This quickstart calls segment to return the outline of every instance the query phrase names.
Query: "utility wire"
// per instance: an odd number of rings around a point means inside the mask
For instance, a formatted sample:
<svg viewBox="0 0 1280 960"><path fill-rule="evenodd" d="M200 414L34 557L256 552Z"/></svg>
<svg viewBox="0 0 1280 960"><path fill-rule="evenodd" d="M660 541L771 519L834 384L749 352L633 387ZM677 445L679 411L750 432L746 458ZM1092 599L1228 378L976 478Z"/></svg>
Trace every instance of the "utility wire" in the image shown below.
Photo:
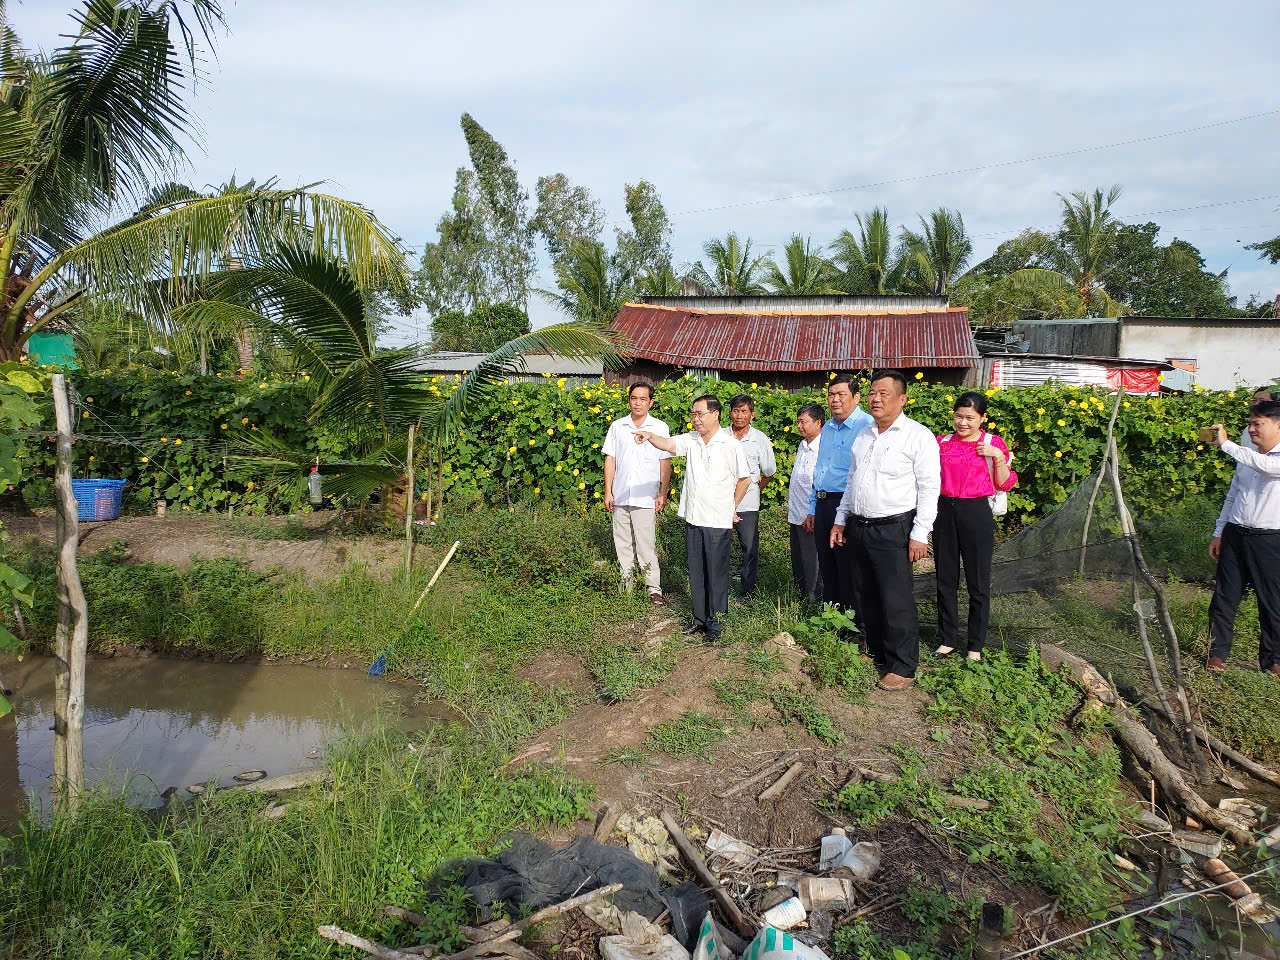
<svg viewBox="0 0 1280 960"><path fill-rule="evenodd" d="M1154 904L1135 910L1049 942L1005 956L1000 960L1015 960L1050 948L1127 919L1185 900L1206 895L1239 882L1273 872L1269 866L1256 871L1220 884L1162 900Z"/></svg>

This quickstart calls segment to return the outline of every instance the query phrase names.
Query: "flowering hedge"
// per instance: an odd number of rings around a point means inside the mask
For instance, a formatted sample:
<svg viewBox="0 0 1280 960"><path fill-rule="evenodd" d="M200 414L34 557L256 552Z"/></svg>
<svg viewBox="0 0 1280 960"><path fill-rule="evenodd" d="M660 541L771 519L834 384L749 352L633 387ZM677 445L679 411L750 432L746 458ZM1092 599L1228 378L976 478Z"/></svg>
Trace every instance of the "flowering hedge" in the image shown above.
<svg viewBox="0 0 1280 960"><path fill-rule="evenodd" d="M146 503L163 496L173 505L195 510L235 507L252 512L288 510L304 502L303 488L265 489L252 479L231 479L223 469L223 456L240 436L262 429L323 459L343 457L347 447L339 426L310 432L304 423L308 402L303 381L249 380L133 371L75 377L83 401L82 431L121 442L77 442L78 476L127 477L135 500ZM602 383L575 388L550 380L501 387L473 408L470 423L445 457L444 480L448 501L463 507L483 501L517 507L534 500L591 506L603 496L601 447L610 421L627 413L625 390ZM1101 389L1044 386L989 391L989 428L1003 437L1014 452L1020 483L1010 497L1010 515L1022 521L1055 508L1100 461L1112 399ZM1244 422L1250 394L1245 390L1125 399L1115 427L1121 452L1127 462L1126 485L1136 510L1161 510L1184 496L1223 496L1233 468L1227 457L1196 442L1196 428L1223 421L1234 434ZM756 384L683 379L658 386L653 412L676 432L690 428L687 411L694 396L708 391L726 403L731 395L746 391L757 400L756 425L774 440L779 468L778 479L765 490L765 504L782 503L797 441L794 416L802 402L826 400L820 389L792 393ZM910 386L907 413L938 432L948 429L956 388L917 380ZM31 483L48 485L52 445L29 442L24 454ZM428 383L444 392L452 388L452 378L432 378ZM677 494L683 465L675 464Z"/></svg>

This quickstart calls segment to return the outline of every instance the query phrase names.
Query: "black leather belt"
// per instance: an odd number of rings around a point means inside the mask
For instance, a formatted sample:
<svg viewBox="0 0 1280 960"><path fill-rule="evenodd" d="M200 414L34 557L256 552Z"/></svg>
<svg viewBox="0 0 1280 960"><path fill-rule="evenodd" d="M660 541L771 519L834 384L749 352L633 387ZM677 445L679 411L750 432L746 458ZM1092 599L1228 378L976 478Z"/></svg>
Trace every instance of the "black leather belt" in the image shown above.
<svg viewBox="0 0 1280 960"><path fill-rule="evenodd" d="M1255 528L1233 523L1228 526L1233 526L1246 536L1261 536L1280 535L1280 529L1260 528Z"/></svg>
<svg viewBox="0 0 1280 960"><path fill-rule="evenodd" d="M876 526L893 524L914 519L915 512L914 510L890 516L874 518L870 518L854 515L850 515L847 519L851 522L861 526Z"/></svg>
<svg viewBox="0 0 1280 960"><path fill-rule="evenodd" d="M839 497L843 495L843 491L837 492L833 492L818 490L816 493L816 499L825 499L831 497Z"/></svg>

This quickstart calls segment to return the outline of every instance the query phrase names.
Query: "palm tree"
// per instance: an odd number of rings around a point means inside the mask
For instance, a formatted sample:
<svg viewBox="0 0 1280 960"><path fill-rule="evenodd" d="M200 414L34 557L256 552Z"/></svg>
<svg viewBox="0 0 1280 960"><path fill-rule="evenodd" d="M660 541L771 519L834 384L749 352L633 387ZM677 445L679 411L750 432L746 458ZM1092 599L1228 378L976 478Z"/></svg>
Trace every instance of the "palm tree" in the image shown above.
<svg viewBox="0 0 1280 960"><path fill-rule="evenodd" d="M858 230L857 236L846 229L832 242L833 254L831 259L843 272L838 286L847 294L894 294L900 288L905 261L894 247L886 208L873 208L865 217L861 214L856 215Z"/></svg>
<svg viewBox="0 0 1280 960"><path fill-rule="evenodd" d="M949 295L955 283L963 274L972 256L973 245L965 230L962 217L958 211L939 207L931 212L928 218L920 217L921 229L919 233L903 228L899 242L899 252L906 287L940 296Z"/></svg>
<svg viewBox="0 0 1280 960"><path fill-rule="evenodd" d="M703 250L711 265L709 271L700 260L693 269L694 279L724 296L751 296L765 294L767 290L758 278L766 268L768 257L764 255L752 256L752 239L741 240L735 232L731 231L723 238L714 238L704 243Z"/></svg>
<svg viewBox="0 0 1280 960"><path fill-rule="evenodd" d="M1099 188L1089 195L1082 191L1073 192L1070 196L1058 195L1062 205L1062 224L1057 237L1059 249L1051 268L1028 268L1013 272L1009 277L1012 290L1039 291L1074 296L1077 315L1120 316L1125 308L1109 296L1103 285L1105 273L1115 260L1121 224L1109 210L1121 194L1121 187L1114 184L1106 194Z"/></svg>
<svg viewBox="0 0 1280 960"><path fill-rule="evenodd" d="M472 404L521 367L523 356L537 351L580 359L604 359L611 367L618 362L617 337L599 326L581 323L556 324L517 337L496 348L450 392L423 377L418 365L424 349L417 346L388 350L378 349L370 301L348 265L303 246L284 247L212 280L208 297L177 308L183 323L254 328L262 338L290 351L300 376L289 389L303 390L310 400L309 423L343 426L357 454L346 461L319 463L330 493L358 499L381 487L393 503L395 490L405 490L409 428L414 425L421 440L414 458L413 473L426 462L428 476L446 444L454 438ZM302 486L315 456L314 451L292 449L260 431L244 438L254 451L236 458L237 468Z"/></svg>
<svg viewBox="0 0 1280 960"><path fill-rule="evenodd" d="M592 240L578 240L572 245L568 256L555 265L559 292L540 289L536 291L574 320L600 326L610 324L626 302L635 294L635 288L630 275L616 254L609 256L602 243Z"/></svg>
<svg viewBox="0 0 1280 960"><path fill-rule="evenodd" d="M9 25L0 0L0 361L18 358L28 338L86 298L104 297L145 316L161 316L170 304L184 300L233 256L253 256L279 240L294 242L305 236L316 250L344 258L357 281L366 286L403 276L403 253L396 239L363 207L307 186L293 189L248 184L205 195L174 187L148 194L149 184L183 160L181 141L192 133L192 121L183 98L184 86L195 72L197 29L208 41L210 31L224 23L218 0L87 0L73 16L78 28L69 44L47 56L26 54ZM103 227L114 210L142 202L140 211L124 220ZM180 56L169 36L175 27L185 39L187 57ZM194 24L182 18L187 7Z"/></svg>
<svg viewBox="0 0 1280 960"><path fill-rule="evenodd" d="M765 282L774 294L797 296L835 294L841 292L835 288L839 276L834 266L822 256L822 246L814 248L811 238L793 234L784 248L784 259L785 271L771 258L763 264Z"/></svg>
<svg viewBox="0 0 1280 960"><path fill-rule="evenodd" d="M664 261L656 270L651 270L637 280L635 287L636 292L642 296L657 297L673 297L682 295L682 281L669 262Z"/></svg>

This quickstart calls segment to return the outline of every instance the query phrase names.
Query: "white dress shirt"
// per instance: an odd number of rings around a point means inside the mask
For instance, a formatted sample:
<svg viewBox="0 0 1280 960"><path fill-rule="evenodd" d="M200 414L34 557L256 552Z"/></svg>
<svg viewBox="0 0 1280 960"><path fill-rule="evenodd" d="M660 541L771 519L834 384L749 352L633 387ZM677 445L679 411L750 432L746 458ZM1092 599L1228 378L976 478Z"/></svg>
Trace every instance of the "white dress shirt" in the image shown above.
<svg viewBox="0 0 1280 960"><path fill-rule="evenodd" d="M793 525L801 525L809 513L814 471L822 436L820 431L811 441L801 439L797 449L789 483L788 508L788 522Z"/></svg>
<svg viewBox="0 0 1280 960"><path fill-rule="evenodd" d="M686 458L685 477L680 498L678 515L694 526L724 529L732 529L736 505L734 497L738 481L751 475L741 443L724 429L717 431L706 444L695 430L672 438L676 448L674 455Z"/></svg>
<svg viewBox="0 0 1280 960"><path fill-rule="evenodd" d="M739 438L733 433L732 428L726 428L741 444L749 467L752 483L738 507L738 512L757 512L760 508L760 491L759 482L762 477L773 477L776 472L776 459L772 443L769 437L757 428L749 426L745 437Z"/></svg>
<svg viewBox="0 0 1280 960"><path fill-rule="evenodd" d="M609 428L602 449L603 453L616 459L612 491L616 506L654 508L660 488L660 462L670 457L669 453L660 450L648 443L636 444L634 437L637 432L643 430L664 437L669 437L669 426L664 422L649 415L638 428L629 414L613 422Z"/></svg>
<svg viewBox="0 0 1280 960"><path fill-rule="evenodd" d="M1236 460L1237 466L1214 531L1214 537L1221 537L1228 522L1253 529L1280 530L1280 444L1266 454L1227 440L1221 445L1222 451Z"/></svg>
<svg viewBox="0 0 1280 960"><path fill-rule="evenodd" d="M851 465L846 488L836 512L835 523L844 526L850 515L871 519L893 516L915 510L910 539L925 543L936 519L941 483L940 451L936 439L931 430L903 413L882 433L873 421L855 437L851 451Z"/></svg>

